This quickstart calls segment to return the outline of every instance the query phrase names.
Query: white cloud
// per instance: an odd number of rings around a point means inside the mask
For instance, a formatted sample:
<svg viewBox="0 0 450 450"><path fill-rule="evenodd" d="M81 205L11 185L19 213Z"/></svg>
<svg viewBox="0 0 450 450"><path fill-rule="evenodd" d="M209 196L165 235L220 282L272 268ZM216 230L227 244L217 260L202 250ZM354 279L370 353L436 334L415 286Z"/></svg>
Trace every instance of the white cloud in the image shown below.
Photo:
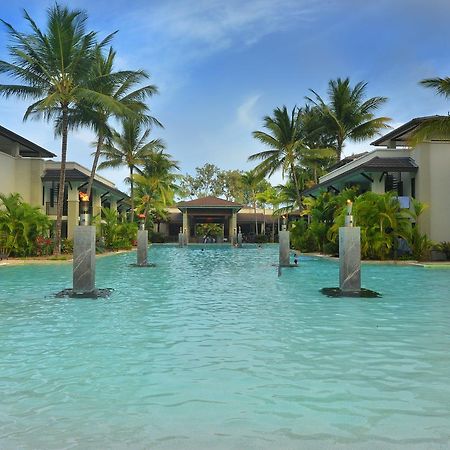
<svg viewBox="0 0 450 450"><path fill-rule="evenodd" d="M241 126L251 131L256 128L258 122L258 118L255 113L254 108L256 104L261 97L260 93L249 97L241 104L239 106L236 113L238 122Z"/></svg>
<svg viewBox="0 0 450 450"><path fill-rule="evenodd" d="M239 0L229 0L225 2L221 0L175 0L166 2L158 7L152 8L150 16L145 16L145 20L151 27L173 38L205 44L210 50L226 48L232 44L238 38L246 44L251 45L264 36L287 26L288 23L294 23L298 20L307 20L311 12L311 7L298 0L261 0L253 2L243 2Z"/></svg>

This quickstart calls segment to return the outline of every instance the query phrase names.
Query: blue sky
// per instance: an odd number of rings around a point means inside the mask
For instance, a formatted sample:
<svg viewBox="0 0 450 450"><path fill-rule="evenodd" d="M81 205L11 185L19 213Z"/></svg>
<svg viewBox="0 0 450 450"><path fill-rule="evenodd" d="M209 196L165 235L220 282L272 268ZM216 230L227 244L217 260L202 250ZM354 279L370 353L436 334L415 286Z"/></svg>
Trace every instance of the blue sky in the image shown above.
<svg viewBox="0 0 450 450"><path fill-rule="evenodd" d="M145 0L70 0L70 6L87 10L89 17L88 27L104 35L119 29L114 41L120 68L143 68L151 73L153 82L160 88L160 94L151 101L152 112L165 126L164 130L154 130L154 136L164 138L168 150L180 163L182 172L193 172L195 167L210 161L225 169L250 169L247 156L262 149L251 136L252 130L261 129L263 115L270 114L275 107L302 105L310 87L325 96L328 79L349 76L353 82L364 80L368 82L368 95L384 95L390 99L379 113L391 117L395 127L416 116L447 113L450 109L450 102L419 86L418 81L427 77L450 76L449 37L450 2L446 0L383 0L371 1L349 0L230 0L226 1L210 0L159 1ZM26 103L13 99L0 99L0 124L59 154L60 142L54 139L51 125L41 122L22 122ZM21 14L24 6L41 27L45 26L46 8L54 2L43 0L17 0L13 2L2 2L0 17L20 30L28 30ZM70 136L68 158L90 167L92 134L87 130L81 130ZM7 59L7 35L3 26L0 30L0 59ZM346 154L370 149L368 143L349 143L345 150ZM102 172L123 188L124 171Z"/></svg>

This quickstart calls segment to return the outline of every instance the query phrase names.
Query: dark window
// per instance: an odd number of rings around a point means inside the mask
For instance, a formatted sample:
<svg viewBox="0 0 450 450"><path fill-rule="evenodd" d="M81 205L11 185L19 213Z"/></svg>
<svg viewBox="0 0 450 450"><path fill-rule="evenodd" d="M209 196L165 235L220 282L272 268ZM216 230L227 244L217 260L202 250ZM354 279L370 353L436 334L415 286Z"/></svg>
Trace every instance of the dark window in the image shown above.
<svg viewBox="0 0 450 450"><path fill-rule="evenodd" d="M385 192L388 192L393 190L394 188L394 179L393 175L389 174L386 174L385 177Z"/></svg>
<svg viewBox="0 0 450 450"><path fill-rule="evenodd" d="M411 197L414 198L415 198L416 194L416 187L415 178L411 178Z"/></svg>

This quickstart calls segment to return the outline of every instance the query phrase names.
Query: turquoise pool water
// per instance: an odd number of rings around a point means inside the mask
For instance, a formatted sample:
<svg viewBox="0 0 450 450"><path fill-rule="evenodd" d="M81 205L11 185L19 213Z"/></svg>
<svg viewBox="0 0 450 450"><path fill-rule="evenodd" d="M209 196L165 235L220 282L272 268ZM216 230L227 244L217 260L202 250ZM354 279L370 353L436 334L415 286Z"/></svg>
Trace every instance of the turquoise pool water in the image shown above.
<svg viewBox="0 0 450 450"><path fill-rule="evenodd" d="M135 253L97 259L97 286L116 288L110 299L88 300L54 299L51 294L70 285L71 265L0 267L0 449L173 449L442 449L450 447L450 270L430 270L418 267L363 266L363 287L383 292L382 299L333 299L322 296L318 289L337 285L339 267L335 262L302 258L300 268L285 269L279 279L274 264L277 260L277 247L232 249L227 247L185 248L154 246L149 253L156 268L131 268Z"/></svg>

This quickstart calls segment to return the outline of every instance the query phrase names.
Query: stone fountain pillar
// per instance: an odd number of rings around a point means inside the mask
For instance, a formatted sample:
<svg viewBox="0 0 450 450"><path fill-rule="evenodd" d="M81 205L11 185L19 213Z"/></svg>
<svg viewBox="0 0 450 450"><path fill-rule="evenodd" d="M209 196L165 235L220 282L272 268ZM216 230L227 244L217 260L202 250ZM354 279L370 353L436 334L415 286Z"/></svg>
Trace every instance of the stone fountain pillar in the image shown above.
<svg viewBox="0 0 450 450"><path fill-rule="evenodd" d="M242 247L243 241L243 237L240 225L239 227L239 231L237 235L237 247L240 248Z"/></svg>
<svg viewBox="0 0 450 450"><path fill-rule="evenodd" d="M360 227L353 227L352 202L348 199L347 206L347 213L345 219L345 226L339 228L339 262L340 266L339 277L339 286L342 293L361 292L361 257L360 234Z"/></svg>
<svg viewBox="0 0 450 450"><path fill-rule="evenodd" d="M290 267L290 233L287 229L285 216L283 219L282 231L279 232L279 267Z"/></svg>
<svg viewBox="0 0 450 450"><path fill-rule="evenodd" d="M74 231L73 254L73 294L78 295L87 295L95 293L95 251L96 227L94 226L82 225L84 226L76 226Z"/></svg>
<svg viewBox="0 0 450 450"><path fill-rule="evenodd" d="M88 213L89 199L86 194L80 193L82 212L80 219L80 224L74 228L73 243L73 285L72 289L66 289L56 294L56 297L85 298L91 298L108 297L112 291L110 288L100 289L95 288L96 280L96 226L89 225L90 218Z"/></svg>
<svg viewBox="0 0 450 450"><path fill-rule="evenodd" d="M148 262L148 230L145 229L145 224L144 220L141 220L140 225L137 236L137 266L147 266Z"/></svg>
<svg viewBox="0 0 450 450"><path fill-rule="evenodd" d="M365 297L370 298L381 297L381 293L367 289L361 287L361 255L360 232L360 227L353 227L352 203L349 199L347 202L347 211L345 219L345 226L339 228L339 288L323 288L320 292L329 297Z"/></svg>
<svg viewBox="0 0 450 450"><path fill-rule="evenodd" d="M178 243L180 247L183 247L185 244L184 234L182 230L182 227L180 227L178 235Z"/></svg>

